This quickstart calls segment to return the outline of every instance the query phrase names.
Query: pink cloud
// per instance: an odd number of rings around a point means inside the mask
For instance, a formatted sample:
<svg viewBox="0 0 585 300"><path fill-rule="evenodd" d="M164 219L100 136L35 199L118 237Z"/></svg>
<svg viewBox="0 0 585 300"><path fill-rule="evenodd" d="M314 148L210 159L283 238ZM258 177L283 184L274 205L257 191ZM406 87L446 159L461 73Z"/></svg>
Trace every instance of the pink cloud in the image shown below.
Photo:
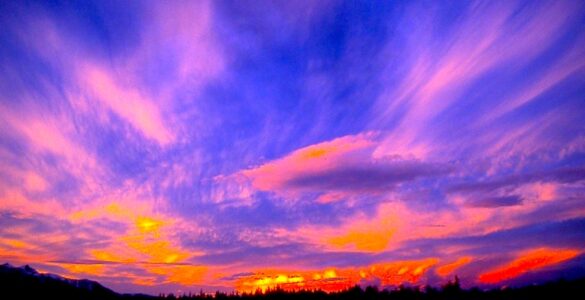
<svg viewBox="0 0 585 300"><path fill-rule="evenodd" d="M81 69L79 75L80 81L85 82L89 93L95 95L95 99L100 101L119 116L127 121L140 131L147 137L155 140L164 145L171 143L174 139L171 129L167 128L159 109L154 101L145 97L140 91L131 85L125 86L121 86L119 78L114 78L106 72L96 67L87 67Z"/></svg>
<svg viewBox="0 0 585 300"><path fill-rule="evenodd" d="M370 149L373 144L370 133L365 135L348 136L302 148L293 152L285 157L252 169L246 170L241 173L252 180L253 187L263 190L269 190L286 188L288 182L301 174L314 173L322 171L335 169L343 161L348 163L362 160L361 154Z"/></svg>
<svg viewBox="0 0 585 300"><path fill-rule="evenodd" d="M23 183L17 187L12 187L8 190L17 189L19 193L29 192L42 193L51 190L53 180L63 177L63 170L66 169L68 174L75 176L79 183L83 184L85 193L90 194L99 189L97 179L104 174L105 170L96 157L86 147L80 139L78 129L68 116L59 114L48 115L32 105L25 105L23 111L16 112L14 108L2 107L1 117L5 120L4 128L27 147L27 153L15 155L12 151L1 154L6 158L15 159L21 159L21 155L25 155L29 158L26 163L17 168L7 165L0 167L0 171L13 180ZM60 160L60 166L56 168L37 158L48 154L52 155Z"/></svg>
<svg viewBox="0 0 585 300"><path fill-rule="evenodd" d="M313 192L326 193L317 201L328 202L345 198L357 192L378 194L389 191L401 183L411 181L421 177L432 176L449 172L449 168L440 164L427 163L402 157L397 155L375 158L373 152L377 144L376 135L371 132L358 135L341 137L333 140L312 145L296 150L282 158L267 163L252 169L245 170L237 174L249 179L253 187L259 190L270 191L291 195L303 192Z"/></svg>

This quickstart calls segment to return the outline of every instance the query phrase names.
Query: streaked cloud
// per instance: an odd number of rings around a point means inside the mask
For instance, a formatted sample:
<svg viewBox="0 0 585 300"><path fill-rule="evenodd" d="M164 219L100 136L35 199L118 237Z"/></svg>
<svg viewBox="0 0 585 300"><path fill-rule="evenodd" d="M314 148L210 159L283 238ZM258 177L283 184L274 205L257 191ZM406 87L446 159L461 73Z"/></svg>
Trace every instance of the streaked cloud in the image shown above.
<svg viewBox="0 0 585 300"><path fill-rule="evenodd" d="M107 107L122 118L126 120L147 137L155 140L164 145L173 141L171 130L167 128L158 109L152 100L146 99L135 89L121 87L117 82L124 82L118 78L112 78L105 72L93 67L82 68L80 72L81 81L88 89L88 95L95 95L95 99L102 102Z"/></svg>
<svg viewBox="0 0 585 300"><path fill-rule="evenodd" d="M518 258L507 265L500 268L480 275L479 280L485 283L496 283L502 281L508 280L521 275L526 272L532 271L562 262L573 258L579 254L579 250L537 249L538 250L533 250L522 255Z"/></svg>

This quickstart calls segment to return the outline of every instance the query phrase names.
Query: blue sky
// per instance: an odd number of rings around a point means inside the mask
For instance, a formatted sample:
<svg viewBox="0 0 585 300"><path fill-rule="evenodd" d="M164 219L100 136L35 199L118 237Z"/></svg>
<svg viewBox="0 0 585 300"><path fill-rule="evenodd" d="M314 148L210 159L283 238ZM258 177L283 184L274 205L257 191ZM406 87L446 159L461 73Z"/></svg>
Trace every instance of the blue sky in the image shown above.
<svg viewBox="0 0 585 300"><path fill-rule="evenodd" d="M317 287L332 290L358 284L439 284L458 274L466 286L523 284L584 275L585 168L584 7L579 1L491 1L481 2L413 1L387 2L293 1L238 1L92 2L26 1L0 4L0 225L0 259L15 264L30 264L44 271L98 280L119 291L175 292L204 289L247 290L282 285L292 288Z"/></svg>

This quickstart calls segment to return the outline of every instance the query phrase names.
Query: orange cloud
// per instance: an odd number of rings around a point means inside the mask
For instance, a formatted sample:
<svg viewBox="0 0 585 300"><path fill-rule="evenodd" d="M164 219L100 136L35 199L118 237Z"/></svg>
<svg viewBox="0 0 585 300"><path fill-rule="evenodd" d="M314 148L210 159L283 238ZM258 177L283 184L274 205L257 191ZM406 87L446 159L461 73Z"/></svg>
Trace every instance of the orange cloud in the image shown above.
<svg viewBox="0 0 585 300"><path fill-rule="evenodd" d="M432 238L444 236L469 228L480 221L475 220L478 216L471 213L467 214L448 212L419 211L411 209L404 202L393 201L379 205L376 215L359 214L348 219L340 226L333 227L315 226L306 226L289 233L291 237L303 239L319 244L333 250L340 249L367 252L379 252L397 247L406 240L422 238Z"/></svg>
<svg viewBox="0 0 585 300"><path fill-rule="evenodd" d="M119 251L115 251L99 249L92 249L88 251L91 256L96 259L102 261L107 262L130 263L135 262L138 260L134 257L123 254L125 253L120 253Z"/></svg>
<svg viewBox="0 0 585 300"><path fill-rule="evenodd" d="M437 259L432 258L418 261L404 261L374 264L364 268L351 268L299 271L288 271L266 270L260 271L253 275L242 277L236 280L236 289L241 292L253 292L260 290L264 292L269 289L273 289L278 287L286 290L317 289L329 292L339 291L345 289L350 288L360 283L361 280L371 280L378 279L384 285L397 285L408 282L413 284L418 282L428 269L437 263Z"/></svg>
<svg viewBox="0 0 585 300"><path fill-rule="evenodd" d="M101 205L78 211L69 215L69 219L73 222L85 222L97 219L106 219L124 223L129 227L125 232L118 233L111 236L112 242L108 246L86 250L92 258L100 261L127 264L169 264L168 270L175 270L169 266L176 266L175 264L184 262L190 253L182 249L175 240L171 239L171 233L176 230L175 225L179 221L164 215L153 213L153 207L147 202L130 199L123 199L126 201L103 201ZM148 268L147 272L153 271L153 274L159 274L162 267L157 268ZM139 278L142 285L153 280L148 278ZM169 278L180 278L179 274L170 272Z"/></svg>
<svg viewBox="0 0 585 300"><path fill-rule="evenodd" d="M97 207L78 211L69 215L69 219L74 222L80 222L103 218L124 223L129 226L128 231L112 237L115 242L106 248L92 249L88 252L96 259L113 262L123 262L142 261L154 263L173 263L182 261L188 256L186 252L180 249L169 237L172 228L176 221L168 217L153 213L153 208L146 203L129 199L124 202L107 202Z"/></svg>
<svg viewBox="0 0 585 300"><path fill-rule="evenodd" d="M473 258L469 257L462 257L451 263L445 264L441 266L436 269L437 274L443 277L453 273L455 270L471 262Z"/></svg>
<svg viewBox="0 0 585 300"><path fill-rule="evenodd" d="M116 243L104 249L92 249L90 252L95 258L115 262L125 262L140 261L152 263L175 263L180 262L187 258L188 254L169 239L165 226L170 225L163 219L157 219L153 217L136 217L134 225L128 232L115 238Z"/></svg>
<svg viewBox="0 0 585 300"><path fill-rule="evenodd" d="M24 249L31 248L31 245L25 242L20 240L10 239L0 239L0 245L6 245L12 248L21 250Z"/></svg>
<svg viewBox="0 0 585 300"><path fill-rule="evenodd" d="M156 274L165 276L165 280L164 283L175 283L184 285L189 286L201 282L208 270L208 268L204 266L180 265L151 265L149 266L145 266L145 268L148 272L152 274Z"/></svg>
<svg viewBox="0 0 585 300"><path fill-rule="evenodd" d="M391 217L387 217L378 224L373 224L376 226L367 226L365 229L364 226L357 226L353 228L346 234L329 239L330 244L337 247L342 247L353 244L357 250L371 252L376 252L385 250L397 229L396 222L391 221Z"/></svg>
<svg viewBox="0 0 585 300"><path fill-rule="evenodd" d="M47 257L39 257L39 255L29 254L30 250L34 250L35 247L29 243L19 239L12 239L0 238L0 259L13 260L17 260L26 261L32 259L42 259Z"/></svg>
<svg viewBox="0 0 585 300"><path fill-rule="evenodd" d="M263 293L269 289L280 288L288 291L292 291L304 289L310 290L317 289L329 292L342 290L354 286L359 280L358 273L352 270L340 270L329 269L321 271L304 271L300 272L284 271L262 271L254 275L239 279L236 283L236 289L241 292L254 292L260 289Z"/></svg>
<svg viewBox="0 0 585 300"><path fill-rule="evenodd" d="M105 274L106 270L105 266L101 264L79 264L59 263L54 264L63 268L73 275L74 273L76 277L80 277L82 275L87 275L100 276Z"/></svg>
<svg viewBox="0 0 585 300"><path fill-rule="evenodd" d="M398 285L405 282L414 283L418 282L421 277L425 274L427 270L438 263L438 259L433 258L417 261L406 261L375 264L369 267L370 276L381 279L381 283L384 285ZM368 277L368 273L366 273L366 278Z"/></svg>
<svg viewBox="0 0 585 300"><path fill-rule="evenodd" d="M580 254L580 251L576 250L566 250L542 248L527 252L511 262L509 264L483 274L479 275L479 281L483 283L496 283L517 277L527 272L533 271L571 259Z"/></svg>
<svg viewBox="0 0 585 300"><path fill-rule="evenodd" d="M92 204L69 214L68 219L75 223L89 221L89 220L103 218L128 223L135 223L132 225L139 225L139 222L145 222L149 220L152 222L153 218L147 217L153 215L153 208L151 203L146 201L142 201L132 198L127 197L120 200L101 199Z"/></svg>
<svg viewBox="0 0 585 300"><path fill-rule="evenodd" d="M157 220L149 217L138 217L136 221L136 225L141 233L145 234L150 233L155 234L153 235L158 235L159 228L164 225L162 221L161 220Z"/></svg>

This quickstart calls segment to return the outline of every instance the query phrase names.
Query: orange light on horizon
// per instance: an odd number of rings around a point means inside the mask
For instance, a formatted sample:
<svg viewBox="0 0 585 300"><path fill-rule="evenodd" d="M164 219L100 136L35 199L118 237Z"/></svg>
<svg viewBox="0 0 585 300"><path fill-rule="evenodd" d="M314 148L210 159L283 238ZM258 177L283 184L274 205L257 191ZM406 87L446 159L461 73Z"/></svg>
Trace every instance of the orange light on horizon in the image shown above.
<svg viewBox="0 0 585 300"><path fill-rule="evenodd" d="M366 274L365 278L370 278L372 277L380 279L383 285L398 285L406 282L414 284L419 281L421 277L425 274L427 270L438 263L438 259L434 258L428 258L428 259L417 261L408 261L385 263L381 263L372 265Z"/></svg>
<svg viewBox="0 0 585 300"><path fill-rule="evenodd" d="M292 291L304 289L309 290L317 289L327 292L335 292L350 288L360 283L361 280L368 280L379 279L383 285L398 285L406 282L414 284L419 281L429 268L436 264L438 260L433 258L417 261L405 261L375 264L365 268L354 269L356 268L335 269L331 268L320 271L316 270L295 272L291 271L262 271L250 276L239 278L235 283L237 290L241 292L254 292L258 290L265 292L270 289L280 288L287 291Z"/></svg>
<svg viewBox="0 0 585 300"><path fill-rule="evenodd" d="M496 283L520 276L525 273L559 263L573 258L580 254L580 251L576 250L561 250L545 248L541 248L527 252L511 262L507 265L501 267L486 273L480 275L479 280L480 282L489 284Z"/></svg>

